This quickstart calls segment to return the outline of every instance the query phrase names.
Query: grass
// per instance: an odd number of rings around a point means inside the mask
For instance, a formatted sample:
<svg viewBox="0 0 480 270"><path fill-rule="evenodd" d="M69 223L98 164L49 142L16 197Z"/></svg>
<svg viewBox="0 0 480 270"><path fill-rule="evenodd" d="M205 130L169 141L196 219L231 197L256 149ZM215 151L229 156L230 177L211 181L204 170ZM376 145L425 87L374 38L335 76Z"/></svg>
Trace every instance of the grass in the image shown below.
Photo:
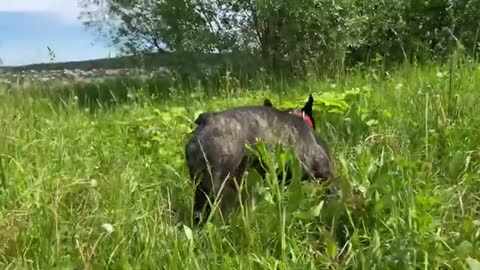
<svg viewBox="0 0 480 270"><path fill-rule="evenodd" d="M329 80L312 77L300 85L283 92L265 91L266 85L247 90L233 91L225 86L225 96L212 97L196 92L174 91L170 98L154 101L138 92L136 101L94 111L78 106L76 97L66 98L62 103L26 92L0 91L0 268L5 269L73 269L80 266L84 269L473 269L479 269L480 205L480 138L479 133L480 67L459 62L452 65L403 66L389 73L374 69L352 72L344 77ZM191 227L192 184L187 176L183 148L196 115L203 111L245 104L262 104L264 96L271 98L275 105L301 107L311 91L314 95L318 130L329 143L333 153L341 190L339 198L324 201L322 188L306 183L295 183L282 194L258 186L255 190L255 204L238 208L237 214L224 224L217 219L200 229Z"/></svg>

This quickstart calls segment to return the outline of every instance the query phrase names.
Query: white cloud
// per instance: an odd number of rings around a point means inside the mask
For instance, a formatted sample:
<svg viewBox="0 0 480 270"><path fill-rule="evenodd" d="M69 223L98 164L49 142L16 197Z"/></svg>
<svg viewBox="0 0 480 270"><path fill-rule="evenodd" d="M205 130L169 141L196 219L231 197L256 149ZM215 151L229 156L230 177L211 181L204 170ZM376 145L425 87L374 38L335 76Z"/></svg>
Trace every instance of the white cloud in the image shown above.
<svg viewBox="0 0 480 270"><path fill-rule="evenodd" d="M0 0L0 12L47 12L58 16L66 22L74 23L79 21L77 20L81 10L78 4L78 0Z"/></svg>

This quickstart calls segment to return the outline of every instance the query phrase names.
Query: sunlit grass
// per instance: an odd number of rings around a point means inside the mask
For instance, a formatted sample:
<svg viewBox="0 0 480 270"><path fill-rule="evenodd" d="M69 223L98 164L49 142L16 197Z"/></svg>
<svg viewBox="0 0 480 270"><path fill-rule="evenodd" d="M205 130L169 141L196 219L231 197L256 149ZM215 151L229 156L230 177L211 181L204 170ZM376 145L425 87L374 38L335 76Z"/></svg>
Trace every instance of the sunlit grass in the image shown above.
<svg viewBox="0 0 480 270"><path fill-rule="evenodd" d="M248 91L223 84L224 97L171 88L162 99L152 100L147 93L136 88L126 95L131 100L105 108L78 107L78 96L66 95L59 100L47 95L34 95L34 88L27 92L0 91L0 264L3 269L70 269L86 265L94 269L365 269L462 269L477 264L480 257L479 245L480 222L478 218L480 177L479 162L480 68L460 63L450 70L448 65L405 66L389 73L374 69L349 74L345 78L328 80L312 77L303 83L281 92L262 82ZM200 230L191 226L192 185L187 175L183 146L193 126L192 122L200 112L246 104L262 104L265 97L269 97L276 106L301 107L310 93L314 95L318 130L331 146L341 190L339 199L323 201L323 189L307 183L293 183L279 199L274 188L266 189L267 183L256 187L254 204L238 206L236 214L223 224L217 218Z"/></svg>

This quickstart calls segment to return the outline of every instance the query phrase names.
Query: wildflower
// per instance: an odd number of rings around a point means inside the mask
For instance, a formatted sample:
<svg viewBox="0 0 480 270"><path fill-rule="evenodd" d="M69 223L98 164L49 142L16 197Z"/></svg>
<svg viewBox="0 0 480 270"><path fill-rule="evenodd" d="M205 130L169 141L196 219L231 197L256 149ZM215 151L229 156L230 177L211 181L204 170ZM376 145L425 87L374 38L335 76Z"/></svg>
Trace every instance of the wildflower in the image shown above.
<svg viewBox="0 0 480 270"><path fill-rule="evenodd" d="M443 78L445 75L445 73L438 71L440 72L437 72L436 76L439 78Z"/></svg>
<svg viewBox="0 0 480 270"><path fill-rule="evenodd" d="M103 223L101 227L106 231L107 235L111 234L114 230L113 225L109 223Z"/></svg>
<svg viewBox="0 0 480 270"><path fill-rule="evenodd" d="M93 188L97 187L98 184L96 180L94 179L93 178L90 182L90 186Z"/></svg>

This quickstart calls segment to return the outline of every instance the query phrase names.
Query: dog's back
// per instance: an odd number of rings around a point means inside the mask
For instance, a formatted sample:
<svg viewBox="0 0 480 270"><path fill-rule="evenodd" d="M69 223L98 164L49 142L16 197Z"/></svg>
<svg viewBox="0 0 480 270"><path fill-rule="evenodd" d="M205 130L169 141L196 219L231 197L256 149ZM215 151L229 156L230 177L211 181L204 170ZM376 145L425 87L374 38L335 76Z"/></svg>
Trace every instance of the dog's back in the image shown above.
<svg viewBox="0 0 480 270"><path fill-rule="evenodd" d="M293 146L300 153L305 153L312 149L312 145L316 145L317 139L313 130L304 123L302 119L287 112L279 110L273 107L259 106L245 106L226 110L222 112L210 113L203 113L195 121L198 125L192 138L187 145L187 150L192 154L197 151L203 146L204 154L210 162L216 163L224 160L220 157L228 157L244 155L245 150L244 143L253 144L257 138L261 139L265 144L281 143ZM313 149L323 152L320 146Z"/></svg>

